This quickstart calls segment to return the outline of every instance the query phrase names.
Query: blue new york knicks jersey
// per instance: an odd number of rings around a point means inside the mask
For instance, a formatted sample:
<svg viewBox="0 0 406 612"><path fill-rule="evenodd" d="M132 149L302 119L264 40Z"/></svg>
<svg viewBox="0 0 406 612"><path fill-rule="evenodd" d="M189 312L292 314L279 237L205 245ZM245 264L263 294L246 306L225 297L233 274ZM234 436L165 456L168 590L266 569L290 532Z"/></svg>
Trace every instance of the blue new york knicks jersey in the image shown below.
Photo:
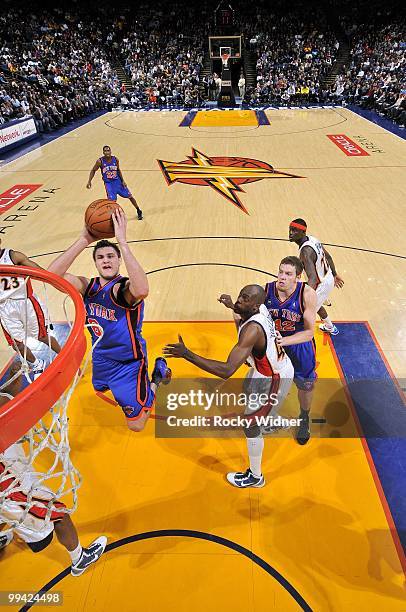
<svg viewBox="0 0 406 612"><path fill-rule="evenodd" d="M265 290L267 293L265 304L274 321L276 330L280 332L282 336L287 336L304 330L303 315L304 306L303 305L303 295L305 283L301 282L297 282L296 288L293 294L285 301L280 301L278 295L275 281L266 285Z"/></svg>
<svg viewBox="0 0 406 612"><path fill-rule="evenodd" d="M296 288L292 295L285 301L279 299L275 281L265 285L265 290L267 294L265 304L269 311L274 321L276 330L280 332L282 336L289 336L293 334L304 330L303 311L304 313L304 303L303 298L305 283L301 282L297 282ZM316 366L315 345L314 340L290 346L285 346L284 350L291 360L294 368L294 379L297 386L303 389L311 389L316 378L316 374L315 370Z"/></svg>
<svg viewBox="0 0 406 612"><path fill-rule="evenodd" d="M118 175L118 171L117 160L115 156L113 156L109 162L103 157L100 158L101 166L101 171L103 180L106 184L121 178Z"/></svg>
<svg viewBox="0 0 406 612"><path fill-rule="evenodd" d="M135 307L129 307L124 299L123 292L127 279L119 275L101 287L99 278L91 279L84 296L84 301L88 323L97 322L103 329L103 336L95 348L93 356L120 362L132 360L146 360L146 344L141 334L144 311L144 301L139 302ZM90 328L93 344L98 338L98 328ZM119 286L116 298L113 293L113 288L117 283Z"/></svg>

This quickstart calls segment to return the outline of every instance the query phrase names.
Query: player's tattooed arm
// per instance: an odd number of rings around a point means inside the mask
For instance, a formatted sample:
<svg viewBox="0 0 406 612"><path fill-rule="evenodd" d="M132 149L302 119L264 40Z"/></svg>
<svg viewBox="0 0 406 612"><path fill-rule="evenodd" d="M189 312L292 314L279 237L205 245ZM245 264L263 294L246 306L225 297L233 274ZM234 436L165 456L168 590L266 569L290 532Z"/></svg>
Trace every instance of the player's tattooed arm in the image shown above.
<svg viewBox="0 0 406 612"><path fill-rule="evenodd" d="M308 285L314 289L318 286L319 282L316 270L316 264L317 258L314 250L310 247L305 246L300 253L300 258L304 267L308 280Z"/></svg>
<svg viewBox="0 0 406 612"><path fill-rule="evenodd" d="M276 343L280 346L290 346L295 344L299 344L313 340L316 320L316 316L317 298L315 290L309 286L305 286L304 293L304 309L303 316L304 330L291 335L282 337L278 332L276 339Z"/></svg>
<svg viewBox="0 0 406 612"><path fill-rule="evenodd" d="M101 165L100 159L98 159L94 165L90 172L88 181L86 186L89 190L91 187L91 183L94 176L98 169L100 169Z"/></svg>
<svg viewBox="0 0 406 612"><path fill-rule="evenodd" d="M343 279L337 273L333 259L330 253L323 247L325 256L328 263L332 271L332 273L334 277L334 283L336 287L341 288L343 287L344 283Z"/></svg>
<svg viewBox="0 0 406 612"><path fill-rule="evenodd" d="M166 357L182 358L203 370L224 379L230 378L247 359L251 354L261 332L260 328L256 325L248 325L241 334L236 345L234 346L229 355L226 362L219 361L205 358L189 350L184 343L182 337L178 336L179 342L174 344L169 344L164 347L163 352Z"/></svg>

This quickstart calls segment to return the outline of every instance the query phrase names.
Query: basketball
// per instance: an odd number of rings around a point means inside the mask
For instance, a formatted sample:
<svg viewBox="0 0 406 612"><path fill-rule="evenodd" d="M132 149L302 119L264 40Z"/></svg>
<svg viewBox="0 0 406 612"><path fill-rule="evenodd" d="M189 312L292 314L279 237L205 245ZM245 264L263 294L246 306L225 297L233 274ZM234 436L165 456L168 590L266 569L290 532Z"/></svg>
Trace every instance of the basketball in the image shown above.
<svg viewBox="0 0 406 612"><path fill-rule="evenodd" d="M118 209L123 210L116 202L105 199L100 199L91 203L88 207L85 213L85 225L90 234L96 238L101 239L105 238L105 239L114 237L114 228L111 216L114 210Z"/></svg>

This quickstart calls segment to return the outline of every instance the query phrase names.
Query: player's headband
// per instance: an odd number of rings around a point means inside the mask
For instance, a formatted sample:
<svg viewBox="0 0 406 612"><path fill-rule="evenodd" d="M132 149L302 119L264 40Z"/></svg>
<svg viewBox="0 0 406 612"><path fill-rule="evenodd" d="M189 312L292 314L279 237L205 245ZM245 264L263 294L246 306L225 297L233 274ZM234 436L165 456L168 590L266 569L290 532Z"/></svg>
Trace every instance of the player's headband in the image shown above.
<svg viewBox="0 0 406 612"><path fill-rule="evenodd" d="M291 222L289 226L289 227L293 227L304 231L305 233L307 230L307 226L294 222Z"/></svg>

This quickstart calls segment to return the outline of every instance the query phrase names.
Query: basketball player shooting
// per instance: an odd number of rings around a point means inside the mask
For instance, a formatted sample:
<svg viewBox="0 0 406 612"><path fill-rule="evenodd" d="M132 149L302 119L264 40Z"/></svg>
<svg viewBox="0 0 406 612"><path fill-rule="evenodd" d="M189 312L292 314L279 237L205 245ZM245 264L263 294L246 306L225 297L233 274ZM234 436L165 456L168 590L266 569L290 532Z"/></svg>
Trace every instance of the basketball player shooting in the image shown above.
<svg viewBox="0 0 406 612"><path fill-rule="evenodd" d="M127 219L122 209L118 209L112 214L115 236L119 246L105 239L97 242L93 250L93 258L99 276L91 279L80 276L70 275L67 271L80 253L95 240L85 227L78 240L50 264L48 270L63 277L74 285L83 297L93 342L93 371L92 380L95 391L102 392L110 389L116 401L123 410L129 430L138 432L143 429L154 405L156 389L161 382L168 383L171 373L164 359L159 356L156 360L151 383L148 374L148 365L146 343L142 335L142 326L144 314L144 301L149 291L147 276L128 246L126 238ZM119 271L123 259L129 277L120 276ZM101 336L100 326L103 331Z"/></svg>
<svg viewBox="0 0 406 612"><path fill-rule="evenodd" d="M0 551L6 547L12 541L15 534L25 542L34 553L40 552L49 546L55 533L59 542L66 548L71 560L71 575L80 576L90 565L98 560L104 551L107 541L106 536L101 536L95 540L86 548L81 546L76 528L63 503L55 501L48 520L46 520L47 511L46 504L54 498L54 493L37 479L36 473L28 463L22 442L15 442L0 455L0 490L5 497L0 516ZM20 392L22 379L21 374L12 380L19 370L19 365L15 362L8 372L8 383L0 394L0 407L6 404L9 400ZM15 527L2 535L1 527L14 522ZM38 502L32 504L24 519L27 502L32 499Z"/></svg>
<svg viewBox="0 0 406 612"><path fill-rule="evenodd" d="M320 326L320 330L331 335L337 335L339 332L338 328L332 323L323 305L334 287L342 288L344 284L343 280L337 273L333 259L318 239L307 234L307 225L305 221L299 218L292 221L289 226L289 240L296 243L299 248L299 257L303 264L308 280L308 285L316 290L317 298L317 312L323 322Z"/></svg>
<svg viewBox="0 0 406 612"><path fill-rule="evenodd" d="M290 388L293 377L293 366L285 351L277 345L275 326L264 304L266 293L260 285L248 285L241 290L237 300L232 306L239 319L238 324L238 340L225 362L208 359L198 355L189 350L179 335L179 343L166 345L163 350L165 356L182 358L205 371L225 379L230 378L247 359L253 365L246 378L246 389L264 388L262 383L267 382L267 394L277 394L277 406L280 407ZM265 482L261 467L264 442L261 428L253 418L251 424L244 429L247 442L250 467L244 472L231 472L227 474L227 481L238 488L263 487ZM246 414L254 414L247 403ZM224 299L231 297L223 295L219 300L222 304Z"/></svg>
<svg viewBox="0 0 406 612"><path fill-rule="evenodd" d="M117 196L119 195L124 198L129 199L137 211L137 216L139 220L143 220L143 214L131 192L129 190L125 182L119 165L119 161L116 156L112 156L111 149L107 144L103 148L103 156L96 161L90 172L87 185L87 189L91 189L92 184L92 180L96 172L100 169L105 186L107 198L112 201L117 201Z"/></svg>

